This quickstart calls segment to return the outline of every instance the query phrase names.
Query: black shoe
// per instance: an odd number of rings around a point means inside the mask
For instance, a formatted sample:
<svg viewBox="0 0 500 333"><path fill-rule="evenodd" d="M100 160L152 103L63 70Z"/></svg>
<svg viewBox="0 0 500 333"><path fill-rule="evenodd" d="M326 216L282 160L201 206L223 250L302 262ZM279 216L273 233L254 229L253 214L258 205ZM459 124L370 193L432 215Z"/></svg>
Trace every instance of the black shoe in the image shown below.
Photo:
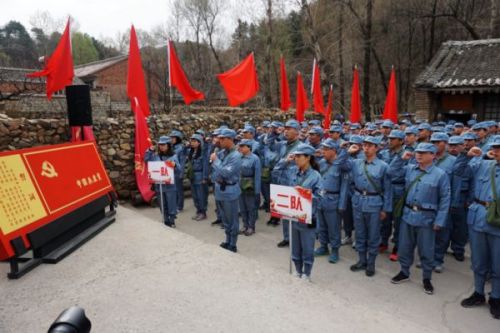
<svg viewBox="0 0 500 333"><path fill-rule="evenodd" d="M373 277L375 274L375 268L373 267L367 267L365 272L366 276L371 277Z"/></svg>
<svg viewBox="0 0 500 333"><path fill-rule="evenodd" d="M409 280L409 276L400 271L398 274L391 279L391 283L395 284L399 284L401 283Z"/></svg>
<svg viewBox="0 0 500 333"><path fill-rule="evenodd" d="M454 253L453 254L454 257L457 261L462 262L463 262L465 258L464 259L464 254Z"/></svg>
<svg viewBox="0 0 500 333"><path fill-rule="evenodd" d="M474 292L471 296L461 301L461 306L467 308L468 308L485 304L485 296L480 294L476 292Z"/></svg>
<svg viewBox="0 0 500 333"><path fill-rule="evenodd" d="M424 279L423 282L424 292L430 295L432 295L434 292L434 288L432 284L430 279Z"/></svg>
<svg viewBox="0 0 500 333"><path fill-rule="evenodd" d="M357 263L351 266L350 265L350 270L354 272L355 272L367 269L366 268L366 264L359 261Z"/></svg>
<svg viewBox="0 0 500 333"><path fill-rule="evenodd" d="M220 245L221 248L228 249L229 247L229 243L224 242L223 241Z"/></svg>
<svg viewBox="0 0 500 333"><path fill-rule="evenodd" d="M237 247L235 246L229 246L227 249L232 252L236 253L237 251Z"/></svg>
<svg viewBox="0 0 500 333"><path fill-rule="evenodd" d="M222 223L222 221L218 219L216 220L212 222L211 221L211 225L217 225Z"/></svg>
<svg viewBox="0 0 500 333"><path fill-rule="evenodd" d="M272 217L271 219L270 219L265 223L269 226L271 226L273 223Z"/></svg>
<svg viewBox="0 0 500 333"><path fill-rule="evenodd" d="M287 240L283 240L277 244L277 247L281 248L289 246L289 241Z"/></svg>
<svg viewBox="0 0 500 333"><path fill-rule="evenodd" d="M500 298L492 298L490 297L488 302L490 306L490 312L492 316L496 319L500 319Z"/></svg>

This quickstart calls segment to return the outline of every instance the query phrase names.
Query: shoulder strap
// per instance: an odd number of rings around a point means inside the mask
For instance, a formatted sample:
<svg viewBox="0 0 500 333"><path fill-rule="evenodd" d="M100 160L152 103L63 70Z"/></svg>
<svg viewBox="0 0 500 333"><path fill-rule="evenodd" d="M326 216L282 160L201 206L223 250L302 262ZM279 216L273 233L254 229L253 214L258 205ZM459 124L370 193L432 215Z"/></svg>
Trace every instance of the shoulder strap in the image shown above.
<svg viewBox="0 0 500 333"><path fill-rule="evenodd" d="M404 204L405 206L407 195L408 197L409 192L416 183L425 175L425 171L422 172L422 173L415 178L404 192L402 196L395 205L393 210L396 217L400 217L402 214Z"/></svg>
<svg viewBox="0 0 500 333"><path fill-rule="evenodd" d="M377 192L381 195L382 195L382 191L378 185L375 182L369 173L367 169L367 165L366 161L363 161L364 169L364 173L366 177L372 186L375 190Z"/></svg>
<svg viewBox="0 0 500 333"><path fill-rule="evenodd" d="M495 180L495 163L493 163L491 169L490 174L491 186L493 194L493 197L494 201L497 201L496 185Z"/></svg>

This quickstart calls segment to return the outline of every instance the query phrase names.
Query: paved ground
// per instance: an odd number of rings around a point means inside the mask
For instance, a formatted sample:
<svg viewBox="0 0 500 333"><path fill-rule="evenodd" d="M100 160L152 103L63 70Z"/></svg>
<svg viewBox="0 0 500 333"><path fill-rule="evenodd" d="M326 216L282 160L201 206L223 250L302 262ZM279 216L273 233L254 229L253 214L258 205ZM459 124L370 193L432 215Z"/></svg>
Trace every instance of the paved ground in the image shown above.
<svg viewBox="0 0 500 333"><path fill-rule="evenodd" d="M77 304L85 308L93 323L94 332L294 332L306 330L312 332L331 331L400 332L499 332L500 322L491 319L487 308L464 309L459 306L460 298L471 293L472 281L468 260L464 263L458 263L448 256L445 273L434 277L436 292L433 296L424 294L420 285L420 271L415 271L411 282L396 286L388 281L398 270L398 264L390 262L384 254L378 262L376 277L370 279L359 273L351 273L348 268L356 259L352 248L342 248L340 262L334 265L330 264L323 257L314 264L312 285L288 275L288 250L275 248L282 230L265 226L266 215L261 213L257 233L251 237L242 237L238 244L240 253L234 254L217 247L223 236L221 229L208 225L213 218L213 203L211 203L210 220L202 222L190 221L191 200L187 199L185 212L180 215L177 229L166 228L159 223L160 217L158 209L150 208L136 209L126 205L118 208L117 222L57 265L43 265L16 282L5 279L8 264L0 263L0 332L44 332L62 309Z"/></svg>

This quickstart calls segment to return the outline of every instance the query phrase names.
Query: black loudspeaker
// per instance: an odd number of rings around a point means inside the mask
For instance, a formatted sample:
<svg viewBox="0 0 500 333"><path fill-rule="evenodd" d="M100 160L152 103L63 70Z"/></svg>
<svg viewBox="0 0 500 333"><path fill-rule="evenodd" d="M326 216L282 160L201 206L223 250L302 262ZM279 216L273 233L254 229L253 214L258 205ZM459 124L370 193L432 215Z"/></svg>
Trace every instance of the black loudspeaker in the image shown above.
<svg viewBox="0 0 500 333"><path fill-rule="evenodd" d="M73 85L71 86L66 86L66 94L67 106L69 122L69 126L92 126L92 112L90 94L90 87L87 85Z"/></svg>

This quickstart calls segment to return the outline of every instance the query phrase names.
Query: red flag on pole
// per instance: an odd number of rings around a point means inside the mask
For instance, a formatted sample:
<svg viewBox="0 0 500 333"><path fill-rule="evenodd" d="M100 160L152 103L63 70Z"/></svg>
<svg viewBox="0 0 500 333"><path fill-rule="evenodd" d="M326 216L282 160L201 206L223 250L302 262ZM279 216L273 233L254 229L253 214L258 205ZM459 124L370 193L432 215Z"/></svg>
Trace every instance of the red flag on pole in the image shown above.
<svg viewBox="0 0 500 333"><path fill-rule="evenodd" d="M303 82L302 76L300 72L297 73L296 102L296 120L300 122L304 121L305 117L304 119L305 110L309 108L309 102L308 100L306 91L304 87Z"/></svg>
<svg viewBox="0 0 500 333"><path fill-rule="evenodd" d="M323 128L324 126L325 131L329 131L329 130L331 123L331 117L333 106L333 87L331 84L330 86L328 98L327 106L325 115L323 123Z"/></svg>
<svg viewBox="0 0 500 333"><path fill-rule="evenodd" d="M290 91L287 76L285 64L283 56L281 56L280 60L281 88L281 93L280 106L281 110L286 111L289 109L292 104L290 98Z"/></svg>
<svg viewBox="0 0 500 333"><path fill-rule="evenodd" d="M359 75L358 71L357 66L354 67L353 76L352 86L351 99L351 103L350 122L353 123L357 123L361 122L361 104L359 88Z"/></svg>
<svg viewBox="0 0 500 333"><path fill-rule="evenodd" d="M180 92L184 99L185 104L189 105L194 101L199 100L203 100L205 97L203 93L196 90L192 88L177 56L174 46L173 42L169 40L168 45L168 51L169 73L169 87L175 87Z"/></svg>
<svg viewBox="0 0 500 333"><path fill-rule="evenodd" d="M217 75L218 80L223 87L229 101L229 106L237 106L249 100L255 96L259 90L259 84L258 80L253 51L249 56L233 68L223 73Z"/></svg>
<svg viewBox="0 0 500 333"><path fill-rule="evenodd" d="M321 114L325 114L324 104L321 87L320 78L320 74L319 67L316 61L316 59L315 58L313 64L312 83L311 92L313 100L314 111Z"/></svg>
<svg viewBox="0 0 500 333"><path fill-rule="evenodd" d="M135 121L135 156L134 154L135 173L137 186L141 195L146 202L150 202L154 195L154 193L151 189L151 185L149 181L147 168L147 164L144 160L144 156L147 149L151 147L152 143L150 138L149 129L146 122L146 119L137 98L135 98L130 102L134 105Z"/></svg>
<svg viewBox="0 0 500 333"><path fill-rule="evenodd" d="M150 115L150 111L145 82L142 66L141 57L136 34L134 26L132 24L130 34L130 40L128 64L127 89L127 94L131 102L131 107L134 112L137 105L138 105L142 108L143 114L146 117ZM137 103L134 102L137 97Z"/></svg>
<svg viewBox="0 0 500 333"><path fill-rule="evenodd" d="M391 73L388 90L385 103L383 115L383 119L388 119L393 121L393 123L398 123L397 97L395 71L393 66Z"/></svg>
<svg viewBox="0 0 500 333"><path fill-rule="evenodd" d="M44 69L38 72L28 74L27 76L31 78L46 76L46 91L47 97L50 101L53 93L63 89L67 86L72 84L74 75L72 54L71 51L70 28L70 19L68 18L67 24L59 42L56 48L48 60Z"/></svg>

